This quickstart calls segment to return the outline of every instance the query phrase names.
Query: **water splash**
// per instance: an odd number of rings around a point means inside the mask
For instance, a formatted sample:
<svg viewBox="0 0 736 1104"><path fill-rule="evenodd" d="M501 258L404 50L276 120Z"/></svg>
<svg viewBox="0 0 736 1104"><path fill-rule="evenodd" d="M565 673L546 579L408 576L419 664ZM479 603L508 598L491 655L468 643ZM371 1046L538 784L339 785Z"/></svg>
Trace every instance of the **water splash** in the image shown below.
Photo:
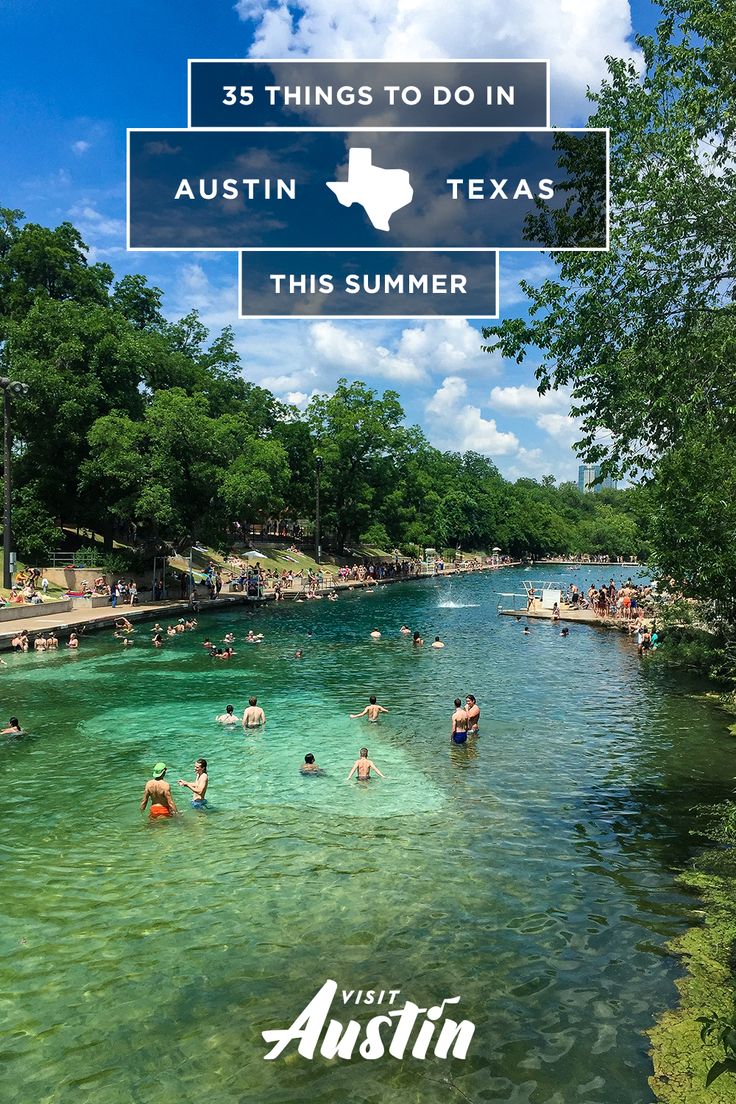
<svg viewBox="0 0 736 1104"><path fill-rule="evenodd" d="M478 608L479 604L477 603L471 603L459 602L451 600L445 600L438 603L438 608Z"/></svg>

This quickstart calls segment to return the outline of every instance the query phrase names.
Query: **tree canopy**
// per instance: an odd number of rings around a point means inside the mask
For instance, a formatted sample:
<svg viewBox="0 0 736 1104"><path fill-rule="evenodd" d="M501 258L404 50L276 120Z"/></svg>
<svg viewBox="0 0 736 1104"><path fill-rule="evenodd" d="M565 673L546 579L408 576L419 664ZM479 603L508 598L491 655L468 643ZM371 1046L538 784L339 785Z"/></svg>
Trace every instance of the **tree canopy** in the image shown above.
<svg viewBox="0 0 736 1104"><path fill-rule="evenodd" d="M178 545L194 540L229 548L239 527L272 518L313 521L315 496L315 456L322 456L321 495L324 535L341 550L362 542L382 548L489 548L496 544L513 554L600 551L615 555L645 554L646 534L633 521L628 495L580 495L572 484L558 488L552 478L506 483L490 459L476 453L444 453L432 447L418 427L408 425L397 392L378 393L359 380L339 380L332 394L314 396L304 412L280 402L268 391L247 380L230 328L212 336L194 311L175 321L166 319L162 293L137 274L116 279L108 265L89 264L84 241L69 222L53 231L24 221L21 212L0 209L0 337L5 372L29 385L29 395L13 404L15 533L21 554L38 560L61 540L60 523L103 532L109 547L114 535L144 546Z"/></svg>
<svg viewBox="0 0 736 1104"><path fill-rule="evenodd" d="M508 319L483 331L489 348L521 361L533 350L543 358L537 372L541 391L563 385L571 388L574 413L582 420L580 452L590 462L603 462L604 471L629 476L651 486L653 551L663 571L697 597L732 592L736 583L736 560L725 551L736 533L736 509L727 493L736 431L733 364L736 358L736 102L733 75L736 70L736 8L716 0L659 0L662 16L654 36L638 38L647 66L641 76L630 61L608 58L608 79L590 97L595 106L589 125L610 127L611 249L600 253L552 253L559 271L539 286L523 285L529 300L529 318ZM549 246L564 244L565 222L548 226ZM694 518L701 527L694 540Z"/></svg>

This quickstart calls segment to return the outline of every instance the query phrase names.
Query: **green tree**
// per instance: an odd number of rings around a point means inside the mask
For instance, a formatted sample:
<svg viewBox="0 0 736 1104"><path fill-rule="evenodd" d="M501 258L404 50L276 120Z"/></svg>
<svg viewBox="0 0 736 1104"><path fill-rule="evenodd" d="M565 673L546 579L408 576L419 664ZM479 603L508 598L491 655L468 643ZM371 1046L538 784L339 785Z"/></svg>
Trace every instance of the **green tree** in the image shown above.
<svg viewBox="0 0 736 1104"><path fill-rule="evenodd" d="M643 81L631 63L608 58L609 77L591 98L597 106L589 124L611 127L611 248L609 253L553 253L559 274L538 287L523 284L530 301L529 317L507 320L484 331L491 348L522 361L531 349L541 350L543 361L537 373L541 391L560 385L571 386L573 411L582 420L580 451L587 461L603 461L604 470L653 478L657 491L650 504L665 511L670 524L654 529L656 558L663 562L667 550L659 541L678 541L677 512L684 496L696 500L702 491L695 470L682 463L683 449L697 448L704 419L722 440L736 434L732 365L736 356L736 186L734 69L736 65L736 8L713 0L661 0L662 17L655 36L639 39L647 63ZM716 526L703 534L699 547L711 586L719 585L714 574L723 567L722 533ZM679 471L693 480L678 491L662 464L671 454L679 456ZM550 226L551 245L565 228Z"/></svg>

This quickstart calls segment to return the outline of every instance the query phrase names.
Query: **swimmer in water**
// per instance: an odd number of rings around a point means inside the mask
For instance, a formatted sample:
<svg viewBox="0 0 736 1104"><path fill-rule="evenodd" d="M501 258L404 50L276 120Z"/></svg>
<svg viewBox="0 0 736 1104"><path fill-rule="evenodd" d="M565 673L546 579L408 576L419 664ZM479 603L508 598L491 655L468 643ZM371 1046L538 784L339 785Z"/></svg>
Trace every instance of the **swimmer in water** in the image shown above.
<svg viewBox="0 0 736 1104"><path fill-rule="evenodd" d="M235 636L232 632L228 632L224 638L224 643L228 644L232 644L235 640Z"/></svg>
<svg viewBox="0 0 736 1104"><path fill-rule="evenodd" d="M155 634L155 633L159 633L163 631L163 627L157 622L156 622L150 631Z"/></svg>
<svg viewBox="0 0 736 1104"><path fill-rule="evenodd" d="M202 643L202 646L209 649L212 649L213 645L208 635Z"/></svg>
<svg viewBox="0 0 736 1104"><path fill-rule="evenodd" d="M299 649L295 652L294 657L296 659L301 659L304 657L304 653L302 649Z"/></svg>
<svg viewBox="0 0 736 1104"><path fill-rule="evenodd" d="M176 628L173 626L168 626L166 631L168 636L172 637L176 635Z"/></svg>
<svg viewBox="0 0 736 1104"><path fill-rule="evenodd" d="M415 631L413 635L413 646L418 647L416 646L421 646L425 643L419 632Z"/></svg>
<svg viewBox="0 0 736 1104"><path fill-rule="evenodd" d="M301 774L315 774L317 773L322 774L324 773L320 767L316 764L314 755L311 753L307 753L304 758L304 762L300 767Z"/></svg>
<svg viewBox="0 0 736 1104"><path fill-rule="evenodd" d="M245 640L250 643L258 643L262 642L263 638L263 634L254 634L252 630L249 630Z"/></svg>
<svg viewBox="0 0 736 1104"><path fill-rule="evenodd" d="M75 649L79 647L79 641L76 632L71 632L67 646L72 649Z"/></svg>
<svg viewBox="0 0 736 1104"><path fill-rule="evenodd" d="M123 616L115 620L115 627L118 631L122 631L127 633L135 631L131 622L125 617Z"/></svg>
<svg viewBox="0 0 736 1104"><path fill-rule="evenodd" d="M169 783L164 780L167 769L166 763L158 762L153 769L153 778L146 783L143 798L140 805L141 811L145 810L150 799L151 803L150 818L170 817L178 812L172 796Z"/></svg>
<svg viewBox="0 0 736 1104"><path fill-rule="evenodd" d="M405 625L402 625L399 631L403 635L407 635L411 634L411 631L409 627Z"/></svg>
<svg viewBox="0 0 736 1104"><path fill-rule="evenodd" d="M379 639L381 638L381 634L379 630L375 629L370 633L371 638L375 639Z"/></svg>
<svg viewBox="0 0 736 1104"><path fill-rule="evenodd" d="M231 705L227 705L225 713L218 715L216 718L217 723L228 725L233 725L238 723L238 719L234 714L234 707Z"/></svg>
<svg viewBox="0 0 736 1104"><path fill-rule="evenodd" d="M207 803L205 797L208 785L207 762L204 758L199 758L194 765L195 774L196 776L194 782L189 782L181 779L177 781L179 786L189 788L192 792L193 796L192 801L192 807L198 809L202 809L206 807Z"/></svg>
<svg viewBox="0 0 736 1104"><path fill-rule="evenodd" d="M350 713L350 719L357 719L362 717L368 715L370 721L374 723L377 722L381 713L388 713L389 711L383 707L377 704L377 700L375 695L371 695L369 699L369 705L365 707L361 713L354 715Z"/></svg>
<svg viewBox="0 0 736 1104"><path fill-rule="evenodd" d="M468 717L467 713L462 707L461 699L457 698L454 701L455 710L451 719L451 737L453 742L457 744L461 744L466 742L468 733Z"/></svg>
<svg viewBox="0 0 736 1104"><path fill-rule="evenodd" d="M47 638L47 649L52 650L58 649L59 643L58 639L53 631Z"/></svg>
<svg viewBox="0 0 736 1104"><path fill-rule="evenodd" d="M478 735L479 730L480 710L474 695L470 694L466 698L466 711L468 723L468 733L474 735Z"/></svg>
<svg viewBox="0 0 736 1104"><path fill-rule="evenodd" d="M354 764L346 780L347 782L351 779L353 774L357 771L357 776L359 781L369 781L371 769L375 770L379 777L383 778L385 777L376 766L368 757L368 749L364 747L360 751L360 758Z"/></svg>
<svg viewBox="0 0 736 1104"><path fill-rule="evenodd" d="M431 646L431 647L436 649L445 647L444 643L441 641L439 636L436 636L434 641Z"/></svg>
<svg viewBox="0 0 736 1104"><path fill-rule="evenodd" d="M565 637L565 638L569 636L569 628L567 627L563 627L563 628L560 632L560 636Z"/></svg>
<svg viewBox="0 0 736 1104"><path fill-rule="evenodd" d="M20 736L24 734L19 722L18 718L12 717L9 721L8 725L0 734L7 735Z"/></svg>
<svg viewBox="0 0 736 1104"><path fill-rule="evenodd" d="M523 629L523 635L530 635L531 631L529 627L525 626Z"/></svg>
<svg viewBox="0 0 736 1104"><path fill-rule="evenodd" d="M123 647L126 648L134 646L134 641L129 639L123 639L122 644Z"/></svg>
<svg viewBox="0 0 736 1104"><path fill-rule="evenodd" d="M250 697L248 706L245 710L243 715L242 722L244 728L252 728L264 726L266 722L264 710L257 706L257 697Z"/></svg>
<svg viewBox="0 0 736 1104"><path fill-rule="evenodd" d="M151 643L153 647L159 648L163 646L163 639L161 633L157 633L152 639Z"/></svg>

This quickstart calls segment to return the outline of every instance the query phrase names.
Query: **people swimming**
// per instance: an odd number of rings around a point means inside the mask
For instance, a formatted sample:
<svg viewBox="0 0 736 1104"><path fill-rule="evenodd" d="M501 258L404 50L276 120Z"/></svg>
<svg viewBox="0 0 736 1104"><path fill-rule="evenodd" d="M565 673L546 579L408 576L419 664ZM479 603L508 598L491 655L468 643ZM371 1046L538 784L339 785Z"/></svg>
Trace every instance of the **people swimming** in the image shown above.
<svg viewBox="0 0 736 1104"><path fill-rule="evenodd" d="M415 631L413 634L413 646L418 647L416 646L421 646L424 644L424 640L421 636L420 631Z"/></svg>
<svg viewBox="0 0 736 1104"><path fill-rule="evenodd" d="M451 722L451 738L454 743L461 744L467 742L468 730L468 715L465 709L463 709L461 699L457 698L454 701L455 710L452 715Z"/></svg>
<svg viewBox="0 0 736 1104"><path fill-rule="evenodd" d="M478 735L479 731L480 709L477 703L476 697L469 693L466 697L466 712L468 724L468 733L474 735Z"/></svg>
<svg viewBox="0 0 736 1104"><path fill-rule="evenodd" d="M405 625L402 625L399 631L402 635L410 635L411 631L409 627Z"/></svg>
<svg viewBox="0 0 736 1104"><path fill-rule="evenodd" d="M323 775L325 773L315 760L315 756L311 753L307 753L304 757L304 761L300 767L300 771L302 774Z"/></svg>
<svg viewBox="0 0 736 1104"><path fill-rule="evenodd" d="M357 719L367 715L370 721L374 723L378 721L380 714L389 712L387 709L377 704L377 700L375 695L371 695L369 699L369 704L359 714L350 714L350 719Z"/></svg>
<svg viewBox="0 0 736 1104"><path fill-rule="evenodd" d="M2 730L1 735L21 736L24 734L17 717L11 717L7 726Z"/></svg>
<svg viewBox="0 0 736 1104"><path fill-rule="evenodd" d="M370 634L371 638L376 639L380 639L382 634L381 633L378 629L373 629Z"/></svg>
<svg viewBox="0 0 736 1104"><path fill-rule="evenodd" d="M444 648L445 644L441 641L439 636L436 636L434 641L430 647L437 649Z"/></svg>
<svg viewBox="0 0 736 1104"><path fill-rule="evenodd" d="M150 799L151 802L150 817L154 819L174 816L178 811L173 799L169 783L164 780L167 769L165 762L159 762L154 765L152 773L153 777L146 784L142 801L140 805L141 811L145 810Z"/></svg>
<svg viewBox="0 0 736 1104"><path fill-rule="evenodd" d="M181 779L178 780L178 786L189 788L192 793L192 807L196 809L202 809L206 807L207 803L205 797L208 785L207 762L204 758L198 758L194 764L195 776L195 780L191 782Z"/></svg>
<svg viewBox="0 0 736 1104"><path fill-rule="evenodd" d="M79 640L76 632L71 632L69 639L67 643L67 647L73 649L77 649L79 646Z"/></svg>
<svg viewBox="0 0 736 1104"><path fill-rule="evenodd" d="M565 638L569 636L569 628L566 626L561 629L561 630L559 635Z"/></svg>
<svg viewBox="0 0 736 1104"><path fill-rule="evenodd" d="M216 718L217 723L228 725L234 725L238 723L238 719L234 713L234 705L227 705L225 713L218 715Z"/></svg>
<svg viewBox="0 0 736 1104"><path fill-rule="evenodd" d="M163 646L163 639L160 632L154 635L152 639L151 643L153 647L159 648Z"/></svg>
<svg viewBox="0 0 736 1104"><path fill-rule="evenodd" d="M266 718L264 710L258 706L256 697L250 697L248 706L244 711L242 722L244 728L254 728L263 726L266 722Z"/></svg>
<svg viewBox="0 0 736 1104"><path fill-rule="evenodd" d="M364 747L360 749L360 758L354 764L346 780L349 781L357 770L357 775L358 781L370 781L370 772L372 768L381 778L385 777L374 763L368 757L368 749Z"/></svg>
<svg viewBox="0 0 736 1104"><path fill-rule="evenodd" d="M528 626L524 626L523 631L522 629L523 635L529 635L531 634L531 630Z"/></svg>
<svg viewBox="0 0 736 1104"><path fill-rule="evenodd" d="M297 659L301 659L304 657L304 653L303 649L297 649L294 654L294 658Z"/></svg>

